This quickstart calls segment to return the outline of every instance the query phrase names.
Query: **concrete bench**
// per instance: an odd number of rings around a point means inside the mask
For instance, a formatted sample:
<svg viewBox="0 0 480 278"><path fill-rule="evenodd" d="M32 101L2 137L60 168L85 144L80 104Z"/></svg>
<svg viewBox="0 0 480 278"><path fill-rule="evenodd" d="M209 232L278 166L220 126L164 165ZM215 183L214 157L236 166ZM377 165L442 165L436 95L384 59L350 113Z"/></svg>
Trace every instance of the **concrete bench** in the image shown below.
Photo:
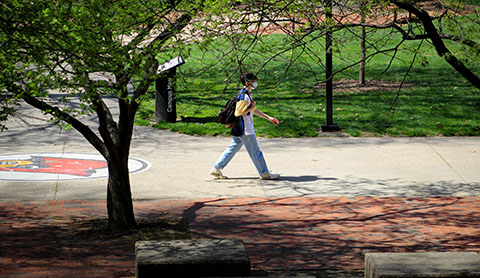
<svg viewBox="0 0 480 278"><path fill-rule="evenodd" d="M419 277L417 278L427 277L431 278L438 277L446 278L467 277L471 278L476 277L480 277L480 256L474 252L428 252L420 253L367 253L365 256L365 278L408 278Z"/></svg>
<svg viewBox="0 0 480 278"><path fill-rule="evenodd" d="M231 277L250 276L250 261L247 255L242 241L237 239L219 239L217 240L184 240L162 241L142 241L136 242L135 247L136 258L135 265L136 278L157 277Z"/></svg>

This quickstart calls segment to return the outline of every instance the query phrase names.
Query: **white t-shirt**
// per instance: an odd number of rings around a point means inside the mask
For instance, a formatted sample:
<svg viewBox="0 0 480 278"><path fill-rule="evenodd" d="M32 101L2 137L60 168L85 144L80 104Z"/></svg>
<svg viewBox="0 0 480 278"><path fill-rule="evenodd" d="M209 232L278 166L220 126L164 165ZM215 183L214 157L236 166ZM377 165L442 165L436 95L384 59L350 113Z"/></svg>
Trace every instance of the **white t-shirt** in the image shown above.
<svg viewBox="0 0 480 278"><path fill-rule="evenodd" d="M243 116L242 115L244 122L244 134L247 135L255 135L254 125L253 120L253 111L252 111L247 114ZM248 94L245 94L245 100L248 101L248 102L250 105L252 101Z"/></svg>

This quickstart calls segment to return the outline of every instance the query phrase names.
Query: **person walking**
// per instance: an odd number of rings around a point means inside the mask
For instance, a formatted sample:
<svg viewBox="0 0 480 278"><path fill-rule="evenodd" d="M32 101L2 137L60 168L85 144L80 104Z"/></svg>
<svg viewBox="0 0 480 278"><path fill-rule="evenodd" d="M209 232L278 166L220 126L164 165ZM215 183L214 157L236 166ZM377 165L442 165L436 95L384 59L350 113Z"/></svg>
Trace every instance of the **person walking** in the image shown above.
<svg viewBox="0 0 480 278"><path fill-rule="evenodd" d="M230 144L216 162L210 173L213 176L220 179L228 179L221 172L241 148L244 145L262 180L271 180L278 179L280 175L270 173L267 166L262 152L259 147L254 128L253 115L254 114L270 121L276 126L280 122L275 118L269 116L258 109L251 96L252 91L257 88L257 78L253 73L249 72L241 76L241 80L243 87L237 95L237 99L235 112L235 116L239 117L238 121L231 131L232 136L232 140Z"/></svg>

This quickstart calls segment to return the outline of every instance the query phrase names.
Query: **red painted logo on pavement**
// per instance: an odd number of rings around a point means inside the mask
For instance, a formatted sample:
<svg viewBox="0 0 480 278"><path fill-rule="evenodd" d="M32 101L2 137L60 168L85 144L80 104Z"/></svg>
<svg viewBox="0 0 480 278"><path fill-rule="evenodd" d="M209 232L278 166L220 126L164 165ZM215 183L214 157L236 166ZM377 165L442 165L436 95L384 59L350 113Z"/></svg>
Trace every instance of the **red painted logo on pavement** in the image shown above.
<svg viewBox="0 0 480 278"><path fill-rule="evenodd" d="M78 159L74 159L51 157L32 156L30 160L0 160L0 171L26 172L45 173L67 174L87 177L92 175L97 169L101 169L107 167L107 163L104 161Z"/></svg>
<svg viewBox="0 0 480 278"><path fill-rule="evenodd" d="M44 154L27 154L5 155L0 155L0 180L19 180L24 181L28 180L35 181L60 180L65 180L108 177L108 172L107 163L101 155L83 154L72 154L46 153ZM135 173L149 168L150 164L145 161L133 158L129 158L129 165L130 173Z"/></svg>

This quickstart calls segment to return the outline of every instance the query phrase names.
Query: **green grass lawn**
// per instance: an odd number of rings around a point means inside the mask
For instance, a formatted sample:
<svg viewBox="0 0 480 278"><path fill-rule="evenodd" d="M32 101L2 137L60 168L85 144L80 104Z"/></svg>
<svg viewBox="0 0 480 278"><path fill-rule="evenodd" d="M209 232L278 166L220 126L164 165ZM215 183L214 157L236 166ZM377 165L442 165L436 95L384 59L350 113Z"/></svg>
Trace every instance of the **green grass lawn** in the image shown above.
<svg viewBox="0 0 480 278"><path fill-rule="evenodd" d="M480 136L480 91L472 86L449 65L437 55L431 44L423 42L413 66L405 81L412 87L400 90L387 91L349 92L335 91L333 100L334 122L352 136ZM266 120L256 117L255 125L258 136L287 137L317 136L325 119L325 91L318 86L325 80L323 63L324 51L323 40L319 39L303 48L286 51L265 64L275 51L284 50L292 43L291 39L283 35L265 36L252 47L247 36L238 36L238 47L250 55L241 61L245 69L257 73L259 86L253 95L259 109L279 119L280 124L276 127ZM154 123L154 99L150 99L142 105L137 117L137 124L147 125L188 134L209 135L229 135L229 130L216 122L216 115L230 97L240 90L238 67L238 60L228 52L232 46L224 39L218 39L207 49L194 45L184 56L188 62L179 68L177 83L177 116L183 120L176 123ZM406 74L419 44L417 40L403 44L387 71L385 71L390 62L392 53L376 56L367 61L367 81L372 79L401 82ZM360 58L359 41L349 34L338 33L334 59L334 70L340 70ZM334 80L357 79L359 66L354 66L335 75ZM376 46L382 45L387 48L398 43L399 37L382 38L380 34L370 33L376 41ZM474 61L467 64L480 76L480 61ZM468 53L458 56L465 58ZM370 46L369 53L373 51Z"/></svg>

